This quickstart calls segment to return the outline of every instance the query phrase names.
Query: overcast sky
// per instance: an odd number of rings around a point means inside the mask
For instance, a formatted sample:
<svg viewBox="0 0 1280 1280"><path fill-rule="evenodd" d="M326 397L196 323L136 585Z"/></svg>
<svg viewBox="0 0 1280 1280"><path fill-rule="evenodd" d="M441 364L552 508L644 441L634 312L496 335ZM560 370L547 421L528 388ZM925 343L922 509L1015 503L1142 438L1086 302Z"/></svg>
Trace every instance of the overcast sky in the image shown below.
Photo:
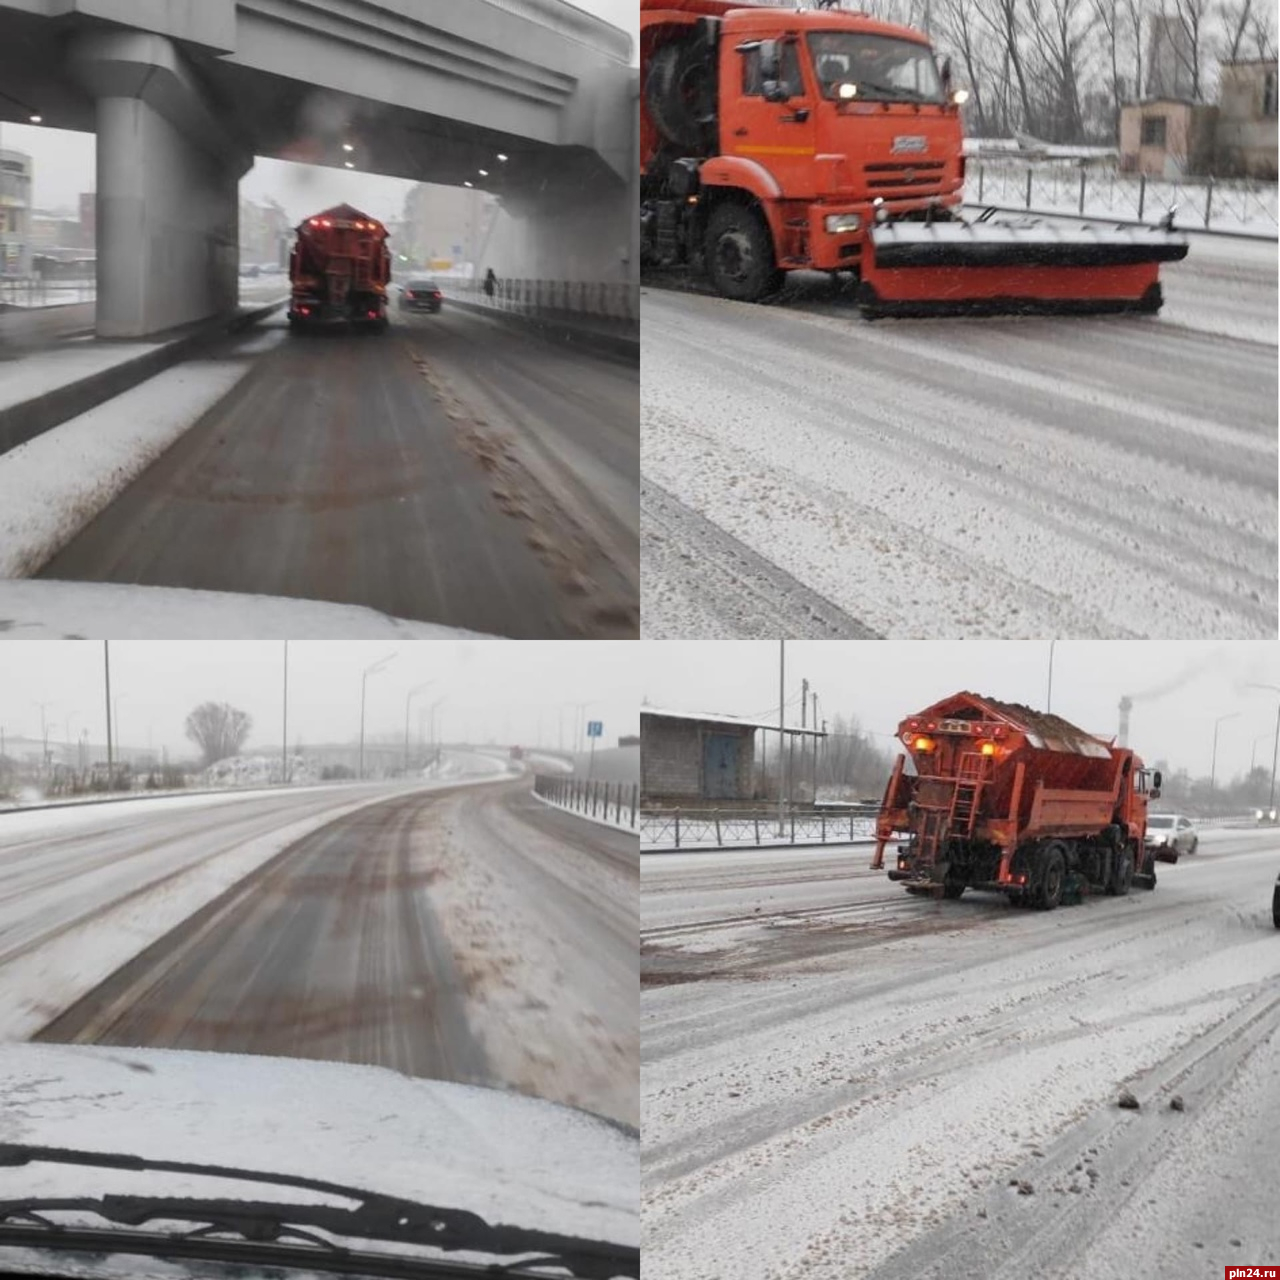
<svg viewBox="0 0 1280 1280"><path fill-rule="evenodd" d="M404 180L265 159L259 160L241 182L241 197L257 202L273 197L297 220L318 209L344 202L352 203L384 221L400 218L405 194L413 184ZM79 194L96 188L94 135L0 122L0 147L11 148L30 154L34 168L34 205L42 210L63 207L78 211ZM575 0L574 6L626 31L632 40L632 65L638 65L639 0Z"/></svg>
<svg viewBox="0 0 1280 1280"><path fill-rule="evenodd" d="M605 642L382 642L292 641L289 646L289 743L346 743L358 740L362 671L392 652L396 659L367 679L366 737L402 736L407 693L424 682L435 681L412 701L411 730L416 734L418 712L443 696L436 727L444 739L531 745L558 746L562 723L568 749L578 703L590 703L586 717L604 722L603 746L614 746L619 735L639 731L634 645ZM194 751L183 732L186 715L204 700L226 701L252 715L255 724L246 749L281 742L283 644L263 642L114 642L110 644L112 696L119 701L120 740L128 749L163 748L185 755ZM65 741L69 715L71 742L86 728L93 743L105 743L104 646L97 641L7 642L0 650L0 726L8 736L41 737L41 702L52 740Z"/></svg>
<svg viewBox="0 0 1280 1280"><path fill-rule="evenodd" d="M1089 731L1110 737L1116 733L1120 697L1133 696L1130 743L1149 763L1162 759L1202 777L1210 773L1215 718L1234 714L1219 726L1218 779L1247 772L1256 740L1257 760L1270 767L1280 694L1280 644L1263 642L1207 643L1201 642L1059 642L1054 646L1052 710ZM819 716L853 715L887 747L900 720L949 694L966 690L1043 709L1047 694L1049 643L1028 642L827 642L789 642L786 647L789 723L799 723L799 681L806 676L819 696ZM780 646L775 642L736 642L663 642L644 645L637 664L643 698L663 709L724 712L777 719ZM1245 689L1250 682L1276 685L1276 692Z"/></svg>

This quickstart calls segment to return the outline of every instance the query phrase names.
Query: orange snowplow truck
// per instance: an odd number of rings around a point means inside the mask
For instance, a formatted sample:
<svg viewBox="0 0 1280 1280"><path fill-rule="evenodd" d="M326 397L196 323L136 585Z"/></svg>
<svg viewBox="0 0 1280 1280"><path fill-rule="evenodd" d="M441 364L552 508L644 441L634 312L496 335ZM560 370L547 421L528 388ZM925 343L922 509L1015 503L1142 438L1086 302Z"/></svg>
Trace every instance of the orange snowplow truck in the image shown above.
<svg viewBox="0 0 1280 1280"><path fill-rule="evenodd" d="M718 293L750 302L776 292L787 270L857 273L859 304L865 315L1025 311L1157 311L1162 304L1158 264L1186 257L1187 242L1172 231L1172 213L1161 227L1065 226L993 220L990 209L972 223L961 218L965 164L959 108L966 92L952 88L948 59L939 70L926 35L826 4L811 9L742 7L727 0L641 0L642 107L640 149L642 262L650 266L701 265Z"/></svg>
<svg viewBox="0 0 1280 1280"><path fill-rule="evenodd" d="M885 847L897 836L906 836L887 874L913 892L958 899L966 888L1000 891L1022 903L1053 910L1065 896L1086 892L1125 895L1132 884L1154 889L1156 879L1153 855L1144 848L1148 800L1160 797L1161 773L1148 771L1134 751L1104 741L1051 714L962 691L902 721L897 732L908 754L897 759L878 818L873 869L883 868ZM914 776L906 771L908 756L914 767Z"/></svg>
<svg viewBox="0 0 1280 1280"><path fill-rule="evenodd" d="M309 217L296 228L297 237L290 258L291 298L288 319L292 331L316 325L337 323L380 330L387 328L387 289L390 276L390 258L385 227L375 219L345 203Z"/></svg>

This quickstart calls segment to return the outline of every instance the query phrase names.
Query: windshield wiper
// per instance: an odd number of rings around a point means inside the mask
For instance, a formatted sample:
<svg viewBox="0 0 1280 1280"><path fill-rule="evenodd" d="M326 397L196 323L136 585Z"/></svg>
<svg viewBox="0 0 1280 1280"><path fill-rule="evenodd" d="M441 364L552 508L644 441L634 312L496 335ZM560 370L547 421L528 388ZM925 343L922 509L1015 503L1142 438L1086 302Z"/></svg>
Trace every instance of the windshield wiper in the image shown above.
<svg viewBox="0 0 1280 1280"><path fill-rule="evenodd" d="M585 1280L612 1280L639 1277L639 1248L488 1222L470 1211L440 1208L322 1180L214 1165L150 1159L129 1155L0 1143L0 1167L18 1167L35 1162L146 1172L163 1172L212 1177L313 1191L357 1202L358 1208L248 1200L110 1194L99 1197L36 1197L0 1201L0 1245L81 1250L137 1251L156 1256L209 1259L262 1261L261 1244L272 1243L271 1260L341 1273L413 1277L465 1273L537 1274L530 1268L558 1266ZM352 1250L310 1233L309 1227L344 1237L514 1258L513 1262L495 1266ZM40 1214L60 1210L86 1211L131 1228L157 1221L194 1222L198 1229L183 1233L130 1232L66 1226L46 1220ZM241 1240L214 1239L214 1233L232 1233ZM308 1241L305 1245L282 1245L285 1239Z"/></svg>
<svg viewBox="0 0 1280 1280"><path fill-rule="evenodd" d="M858 81L858 99L865 98L867 94L886 95L872 100L885 101L927 102L934 101L922 92L899 86L884 85L863 81Z"/></svg>

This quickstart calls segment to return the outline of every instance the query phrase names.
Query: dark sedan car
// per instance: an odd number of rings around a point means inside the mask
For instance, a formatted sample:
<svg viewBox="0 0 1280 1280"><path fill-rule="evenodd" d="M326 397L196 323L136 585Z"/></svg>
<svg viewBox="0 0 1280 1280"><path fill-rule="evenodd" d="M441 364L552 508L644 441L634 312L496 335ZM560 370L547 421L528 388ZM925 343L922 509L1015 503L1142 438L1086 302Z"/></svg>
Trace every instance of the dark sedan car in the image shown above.
<svg viewBox="0 0 1280 1280"><path fill-rule="evenodd" d="M403 311L417 311L440 312L442 304L442 293L438 286L431 280L420 279L407 282L400 290L399 309Z"/></svg>
<svg viewBox="0 0 1280 1280"><path fill-rule="evenodd" d="M1150 814L1147 821L1146 846L1152 850L1157 860L1175 862L1181 854L1195 854L1198 847L1198 837L1189 819L1183 816L1170 814Z"/></svg>

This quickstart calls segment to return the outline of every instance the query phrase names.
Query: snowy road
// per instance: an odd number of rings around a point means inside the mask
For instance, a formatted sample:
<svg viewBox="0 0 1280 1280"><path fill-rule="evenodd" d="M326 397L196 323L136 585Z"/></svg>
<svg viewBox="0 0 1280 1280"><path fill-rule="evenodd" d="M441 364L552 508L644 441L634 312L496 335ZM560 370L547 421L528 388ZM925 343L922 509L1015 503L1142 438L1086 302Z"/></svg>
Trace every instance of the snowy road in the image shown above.
<svg viewBox="0 0 1280 1280"><path fill-rule="evenodd" d="M46 1040L214 1050L371 1063L426 1077L501 1085L637 1123L637 840L550 810L531 799L529 778L493 779L487 785L411 789L326 789L206 802L147 802L134 814L18 814L0 824L0 862L9 889L1 959L8 1031ZM180 884L187 871L236 862L222 883ZM170 911L167 929L121 918L131 901L142 912ZM256 862L244 859L256 840Z"/></svg>
<svg viewBox="0 0 1280 1280"><path fill-rule="evenodd" d="M45 565L40 576L266 594L364 605L394 616L511 637L634 637L638 627L638 378L635 366L542 343L493 320L447 307L441 315L394 317L390 332L382 337L334 332L289 338L281 314L209 358L244 360L248 373L120 496Z"/></svg>
<svg viewBox="0 0 1280 1280"><path fill-rule="evenodd" d="M803 276L782 305L749 306L691 291L643 290L642 532L646 637L774 635L780 617L790 635L966 638L1275 636L1277 621L1277 300L1273 245L1196 241L1187 260L1165 271L1166 307L1160 318L1019 318L868 322L823 277Z"/></svg>
<svg viewBox="0 0 1280 1280"><path fill-rule="evenodd" d="M968 894L958 902L922 902L868 869L870 849L651 856L642 867L642 1099L645 1139L644 1245L646 1266L666 1280L912 1278L1119 1280L1135 1274L1208 1275L1226 1264L1280 1263L1274 1199L1280 1165L1273 1139L1280 1121L1280 938L1269 917L1280 843L1275 832L1204 832L1199 854L1160 870L1157 888L1044 913L1014 909L990 895ZM1137 1112L1114 1105L1124 1086L1142 1103Z"/></svg>

